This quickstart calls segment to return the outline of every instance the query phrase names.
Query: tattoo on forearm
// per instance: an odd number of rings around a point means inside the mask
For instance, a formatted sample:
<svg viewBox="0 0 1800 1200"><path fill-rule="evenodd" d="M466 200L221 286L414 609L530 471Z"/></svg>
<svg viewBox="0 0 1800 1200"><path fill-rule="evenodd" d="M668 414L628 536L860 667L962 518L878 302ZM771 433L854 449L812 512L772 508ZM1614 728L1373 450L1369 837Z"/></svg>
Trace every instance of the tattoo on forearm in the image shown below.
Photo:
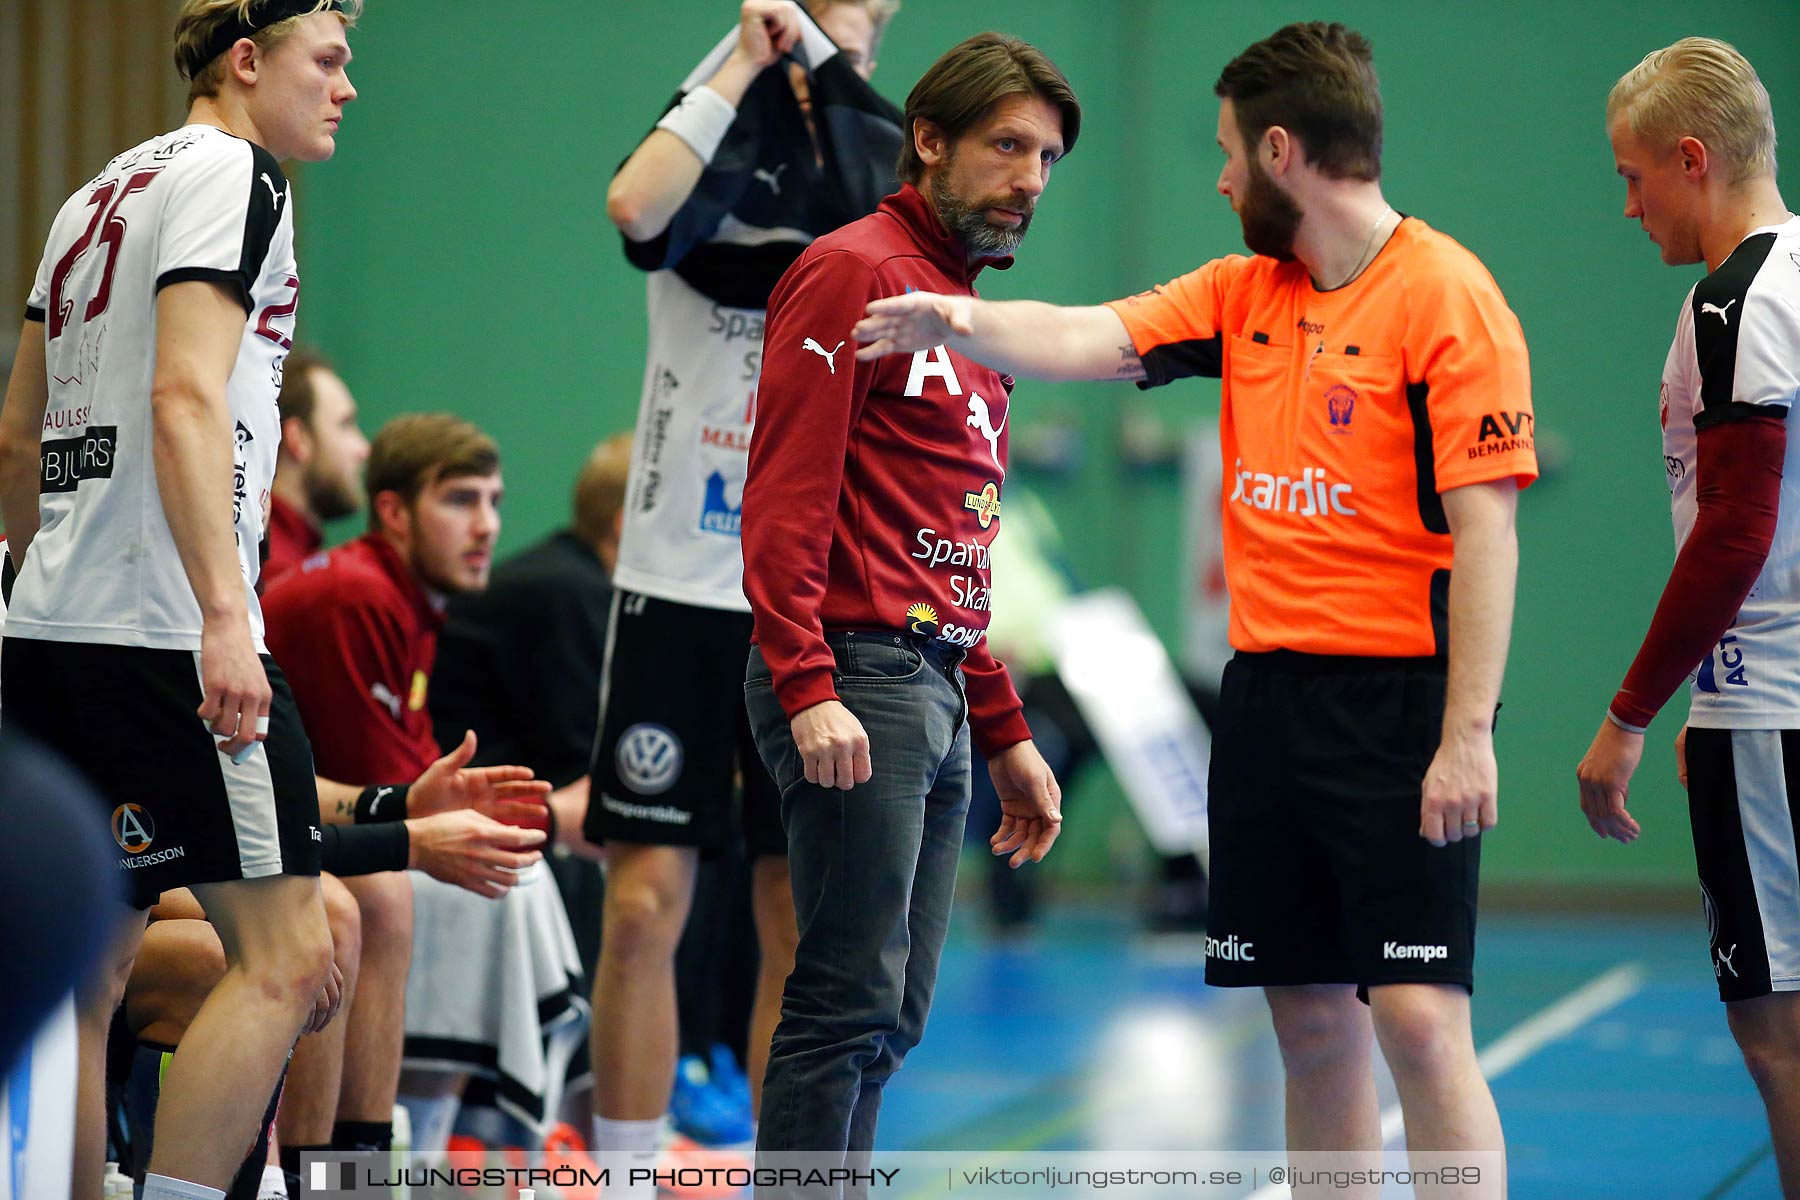
<svg viewBox="0 0 1800 1200"><path fill-rule="evenodd" d="M344 816L353 815L355 803L354 799L347 801L340 798L335 804L335 815L340 816Z"/></svg>
<svg viewBox="0 0 1800 1200"><path fill-rule="evenodd" d="M1141 357L1131 343L1119 346L1121 362L1115 373L1115 377L1122 379L1141 380L1147 378L1146 372Z"/></svg>

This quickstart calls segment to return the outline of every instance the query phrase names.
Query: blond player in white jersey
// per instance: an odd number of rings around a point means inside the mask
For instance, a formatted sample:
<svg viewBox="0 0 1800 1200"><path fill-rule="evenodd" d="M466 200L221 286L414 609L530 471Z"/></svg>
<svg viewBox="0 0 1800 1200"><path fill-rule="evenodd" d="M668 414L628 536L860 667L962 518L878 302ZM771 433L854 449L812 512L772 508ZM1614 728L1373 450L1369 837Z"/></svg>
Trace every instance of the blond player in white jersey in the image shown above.
<svg viewBox="0 0 1800 1200"><path fill-rule="evenodd" d="M1732 1030L1766 1106L1784 1195L1800 1198L1800 854L1796 854L1794 762L1800 762L1800 438L1792 435L1800 398L1800 218L1790 212L1776 184L1776 135L1769 97L1750 63L1731 46L1709 38L1687 38L1649 55L1617 82L1607 101L1607 124L1618 172L1626 183L1625 217L1637 220L1668 265L1707 267L1683 303L1661 380L1659 412L1678 554L1649 631L1578 772L1582 810L1596 834L1630 843L1641 829L1626 807L1629 783L1642 755L1645 728L1683 680L1691 678L1689 716L1676 741L1679 772L1686 785L1713 970Z"/></svg>
<svg viewBox="0 0 1800 1200"><path fill-rule="evenodd" d="M190 885L217 929L230 969L196 1016L166 1075L144 1200L223 1197L296 1036L331 1019L340 994L318 882L318 812L307 744L281 674L264 655L257 597L258 549L280 432L276 396L298 305L290 189L279 162L330 158L344 108L356 95L346 73L356 0L184 0L175 27L176 62L191 83L188 123L120 154L66 202L53 225L30 299L0 423L0 504L18 577L0 671L5 716L82 767L104 798L131 909L119 910L116 946L102 980L83 998L75 1196L100 1193L104 1033L144 931L144 912L163 889Z"/></svg>

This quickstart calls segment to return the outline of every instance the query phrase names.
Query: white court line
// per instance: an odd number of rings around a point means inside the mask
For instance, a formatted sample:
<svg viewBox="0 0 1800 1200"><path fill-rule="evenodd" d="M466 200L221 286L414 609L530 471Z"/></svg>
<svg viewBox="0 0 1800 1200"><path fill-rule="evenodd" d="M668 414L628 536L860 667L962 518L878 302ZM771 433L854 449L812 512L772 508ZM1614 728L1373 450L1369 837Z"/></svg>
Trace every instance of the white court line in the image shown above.
<svg viewBox="0 0 1800 1200"><path fill-rule="evenodd" d="M1566 1035L1640 991L1648 978L1641 963L1621 963L1506 1032L1478 1054L1478 1065L1490 1083L1550 1043ZM1403 1112L1397 1103L1382 1111L1381 1124L1384 1147L1397 1141L1404 1131ZM1246 1200L1278 1200L1292 1196L1289 1188L1283 1185L1268 1185L1252 1193Z"/></svg>

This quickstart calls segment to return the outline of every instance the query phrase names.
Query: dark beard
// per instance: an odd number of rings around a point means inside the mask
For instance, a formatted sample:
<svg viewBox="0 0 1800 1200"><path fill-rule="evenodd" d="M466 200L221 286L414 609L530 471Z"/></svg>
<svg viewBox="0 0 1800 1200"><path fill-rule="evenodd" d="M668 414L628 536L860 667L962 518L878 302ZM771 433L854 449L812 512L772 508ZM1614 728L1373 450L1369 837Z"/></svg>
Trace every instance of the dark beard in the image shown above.
<svg viewBox="0 0 1800 1200"><path fill-rule="evenodd" d="M1248 164L1248 182L1239 212L1245 245L1254 253L1285 262L1294 260L1293 245L1303 214L1291 198L1278 188L1254 158Z"/></svg>
<svg viewBox="0 0 1800 1200"><path fill-rule="evenodd" d="M963 243L971 258L998 258L1013 255L1031 224L1033 212L1025 211L1018 226L1010 228L991 222L986 215L988 208L997 205L1011 207L1011 201L966 202L950 191L947 181L952 160L947 160L943 171L934 176L929 186L930 198L938 216L949 232Z"/></svg>
<svg viewBox="0 0 1800 1200"><path fill-rule="evenodd" d="M361 497L328 478L303 478L302 482L309 506L322 524L354 515L361 508Z"/></svg>

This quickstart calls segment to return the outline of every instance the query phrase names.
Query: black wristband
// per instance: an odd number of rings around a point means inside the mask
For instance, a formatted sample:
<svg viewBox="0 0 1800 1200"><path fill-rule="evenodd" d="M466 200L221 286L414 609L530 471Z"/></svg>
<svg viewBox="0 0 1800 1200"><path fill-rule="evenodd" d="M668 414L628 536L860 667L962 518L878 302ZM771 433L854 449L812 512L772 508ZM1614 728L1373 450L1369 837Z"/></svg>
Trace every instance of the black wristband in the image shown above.
<svg viewBox="0 0 1800 1200"><path fill-rule="evenodd" d="M321 826L321 868L332 874L348 877L407 869L409 863L410 839L407 827L402 821L362 826L350 826L327 824Z"/></svg>
<svg viewBox="0 0 1800 1200"><path fill-rule="evenodd" d="M354 812L354 824L397 822L406 819L408 796L410 785L405 784L373 785L366 787L358 794Z"/></svg>

